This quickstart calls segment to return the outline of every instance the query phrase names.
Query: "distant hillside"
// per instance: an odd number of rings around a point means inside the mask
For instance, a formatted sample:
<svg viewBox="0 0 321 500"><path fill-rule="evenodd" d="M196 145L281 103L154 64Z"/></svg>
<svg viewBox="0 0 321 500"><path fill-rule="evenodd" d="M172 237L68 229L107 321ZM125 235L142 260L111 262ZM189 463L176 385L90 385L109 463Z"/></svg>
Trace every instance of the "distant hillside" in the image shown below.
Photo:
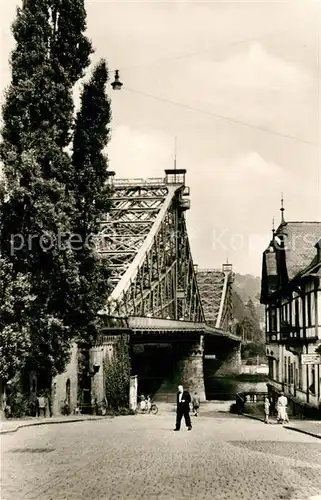
<svg viewBox="0 0 321 500"><path fill-rule="evenodd" d="M235 318L239 320L243 319L244 315L244 311L242 314L242 309L240 301L244 304L250 299L253 301L255 307L256 313L263 327L264 322L265 314L264 306L260 304L260 300L261 278L249 274L243 275L236 273L235 276L235 280L233 285L234 293L234 300L233 298ZM240 314L240 318L238 317Z"/></svg>
<svg viewBox="0 0 321 500"><path fill-rule="evenodd" d="M250 275L249 274L245 275L241 275L237 273L235 275L234 288L240 296L244 303L250 299L259 301L261 282L261 278Z"/></svg>

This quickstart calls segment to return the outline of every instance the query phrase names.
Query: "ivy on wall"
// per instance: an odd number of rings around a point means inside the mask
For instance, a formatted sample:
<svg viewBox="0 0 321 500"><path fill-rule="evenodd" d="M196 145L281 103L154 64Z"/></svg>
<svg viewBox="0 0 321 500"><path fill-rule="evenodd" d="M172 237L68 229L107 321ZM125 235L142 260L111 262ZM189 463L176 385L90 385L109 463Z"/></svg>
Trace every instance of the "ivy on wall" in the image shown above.
<svg viewBox="0 0 321 500"><path fill-rule="evenodd" d="M122 336L119 342L115 347L114 355L110 363L105 366L105 385L106 395L109 407L115 410L119 410L121 408L127 408L129 404L129 389L131 370L131 362L129 348L126 338Z"/></svg>

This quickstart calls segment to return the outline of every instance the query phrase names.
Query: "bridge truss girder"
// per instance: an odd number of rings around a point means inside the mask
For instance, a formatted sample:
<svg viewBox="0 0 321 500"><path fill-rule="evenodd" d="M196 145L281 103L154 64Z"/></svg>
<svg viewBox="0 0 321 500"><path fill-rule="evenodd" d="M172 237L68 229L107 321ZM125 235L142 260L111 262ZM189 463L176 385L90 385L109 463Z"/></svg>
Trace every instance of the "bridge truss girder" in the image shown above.
<svg viewBox="0 0 321 500"><path fill-rule="evenodd" d="M232 300L233 294L233 288L234 274L230 273L226 275L227 285L222 312L219 328L226 331L234 331L233 312L233 304Z"/></svg>
<svg viewBox="0 0 321 500"><path fill-rule="evenodd" d="M122 296L118 306L118 313L127 316L150 316L154 318L162 318L179 319L197 322L202 322L202 310L188 240L184 217L175 206L175 200L161 223L155 236L151 247L137 273L135 279Z"/></svg>
<svg viewBox="0 0 321 500"><path fill-rule="evenodd" d="M112 212L102 225L102 238L103 244L100 254L109 260L112 271L112 283L114 287L108 310L120 317L141 316L156 318L178 319L198 323L205 321L188 239L185 218L186 201L183 197L186 192L185 184L169 185L158 180L154 184L145 182L138 185L130 183L116 184Z"/></svg>
<svg viewBox="0 0 321 500"><path fill-rule="evenodd" d="M197 280L200 292L206 323L226 331L231 331L233 327L232 289L233 279L233 274L231 266L228 264L224 264L222 270L213 269L201 270L197 270Z"/></svg>
<svg viewBox="0 0 321 500"><path fill-rule="evenodd" d="M99 241L99 252L102 257L108 259L109 267L111 271L110 282L113 288L115 288L135 257L152 227L163 204L168 192L167 188L162 179L152 179L148 182L141 180L121 180L114 182L113 187L112 207L110 212L102 223Z"/></svg>

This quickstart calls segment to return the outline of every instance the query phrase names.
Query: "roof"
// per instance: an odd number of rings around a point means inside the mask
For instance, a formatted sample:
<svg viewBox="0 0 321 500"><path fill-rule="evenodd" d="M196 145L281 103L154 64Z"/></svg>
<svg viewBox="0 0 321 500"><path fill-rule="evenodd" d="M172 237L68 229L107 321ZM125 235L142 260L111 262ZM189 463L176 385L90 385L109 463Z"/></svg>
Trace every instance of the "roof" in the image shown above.
<svg viewBox="0 0 321 500"><path fill-rule="evenodd" d="M291 280L308 266L316 256L316 250L315 245L321 238L321 222L286 222L279 227L275 234L276 238L280 234L284 234L285 243L286 247L285 251L286 263L286 268L289 280Z"/></svg>
<svg viewBox="0 0 321 500"><path fill-rule="evenodd" d="M279 288L303 273L308 269L317 265L320 258L320 253L318 256L316 245L321 239L321 222L310 222L299 221L295 222L285 222L280 225L275 232L274 240L270 242L268 248L264 251L262 267L261 296L262 303ZM275 247L273 252L270 251L271 246Z"/></svg>
<svg viewBox="0 0 321 500"><path fill-rule="evenodd" d="M315 247L317 248L317 253L310 263L308 264L301 274L306 275L310 274L312 272L317 272L315 273L321 276L321 251L320 253L321 245L321 239L316 243Z"/></svg>

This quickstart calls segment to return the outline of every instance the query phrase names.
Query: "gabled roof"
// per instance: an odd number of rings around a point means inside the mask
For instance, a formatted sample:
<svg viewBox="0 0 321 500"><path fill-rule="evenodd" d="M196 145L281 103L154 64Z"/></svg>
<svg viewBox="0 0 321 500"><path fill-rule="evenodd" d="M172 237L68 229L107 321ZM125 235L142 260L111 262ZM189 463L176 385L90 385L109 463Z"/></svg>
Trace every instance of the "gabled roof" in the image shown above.
<svg viewBox="0 0 321 500"><path fill-rule="evenodd" d="M312 260L300 274L306 276L312 273L317 273L321 278L321 238L316 244L315 246L317 253L313 259Z"/></svg>
<svg viewBox="0 0 321 500"><path fill-rule="evenodd" d="M262 278L261 287L261 301L263 302L281 286L290 281L302 273L313 264L316 263L317 255L316 243L321 240L321 222L307 222L300 221L296 222L285 222L280 225L275 232L274 242L271 241L268 247L263 254ZM275 250L270 252L271 245Z"/></svg>
<svg viewBox="0 0 321 500"><path fill-rule="evenodd" d="M308 266L316 256L316 250L315 245L321 238L321 222L286 222L280 226L276 232L276 238L278 234L283 234L285 241L285 254L287 275L289 280L291 280Z"/></svg>

